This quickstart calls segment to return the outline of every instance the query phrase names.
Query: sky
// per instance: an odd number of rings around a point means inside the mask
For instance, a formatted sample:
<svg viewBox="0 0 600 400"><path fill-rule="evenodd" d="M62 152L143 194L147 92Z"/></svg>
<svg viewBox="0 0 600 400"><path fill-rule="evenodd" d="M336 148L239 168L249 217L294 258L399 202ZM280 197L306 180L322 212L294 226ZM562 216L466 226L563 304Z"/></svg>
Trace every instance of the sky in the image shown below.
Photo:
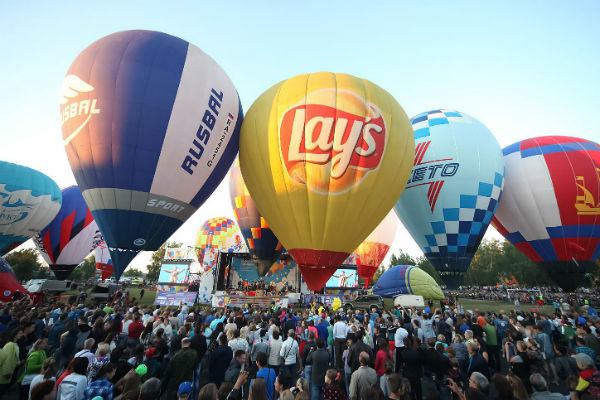
<svg viewBox="0 0 600 400"><path fill-rule="evenodd" d="M529 137L553 134L570 135L600 142L600 120L597 116L600 99L599 1L521 1L486 2L474 1L305 1L301 2L249 1L148 1L56 2L36 1L0 2L0 72L0 159L28 166L46 173L62 188L76 183L63 148L60 128L58 94L64 76L74 58L94 40L118 31L134 29L156 30L180 37L194 44L215 59L234 82L245 110L264 91L276 83L302 73L322 71L342 72L368 79L390 92L410 116L432 109L449 108L467 113L485 124L494 134L502 147ZM226 178L210 198L170 239L193 245L196 231L206 219L218 216L233 217ZM415 257L423 254L405 229L400 227L391 251L402 249ZM149 254L142 253L130 265L142 269L148 262ZM486 238L502 238L490 226Z"/></svg>

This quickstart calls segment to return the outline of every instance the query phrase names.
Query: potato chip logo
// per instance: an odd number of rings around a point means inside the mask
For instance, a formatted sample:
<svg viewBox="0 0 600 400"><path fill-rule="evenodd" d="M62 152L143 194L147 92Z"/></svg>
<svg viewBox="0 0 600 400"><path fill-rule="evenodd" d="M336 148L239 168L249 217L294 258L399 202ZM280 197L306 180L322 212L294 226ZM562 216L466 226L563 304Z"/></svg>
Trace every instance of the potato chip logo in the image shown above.
<svg viewBox="0 0 600 400"><path fill-rule="evenodd" d="M338 89L336 107L320 103L318 99L328 97L318 95L328 91L329 97L334 89L325 89L308 94L308 98L284 112L280 124L280 151L283 162L291 179L299 184L307 185L309 189L318 192L340 194L357 185L372 171L379 167L385 147L386 139L386 124L381 112L374 104L369 103L353 92Z"/></svg>

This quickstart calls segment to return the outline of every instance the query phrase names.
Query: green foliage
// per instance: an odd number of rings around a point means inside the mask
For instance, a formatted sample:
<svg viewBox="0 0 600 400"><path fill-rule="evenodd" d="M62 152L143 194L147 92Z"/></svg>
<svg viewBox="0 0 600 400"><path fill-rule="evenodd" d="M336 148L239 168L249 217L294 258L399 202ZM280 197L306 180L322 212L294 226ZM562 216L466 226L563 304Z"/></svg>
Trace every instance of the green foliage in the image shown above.
<svg viewBox="0 0 600 400"><path fill-rule="evenodd" d="M91 256L84 260L84 262L74 269L69 278L74 281L86 281L94 276L96 270L95 263L95 258L93 254Z"/></svg>
<svg viewBox="0 0 600 400"><path fill-rule="evenodd" d="M147 282L156 282L158 279L161 264L164 257L165 253L167 247L178 247L182 246L182 243L174 242L169 242L163 244L158 250L154 252L151 258L151 263L147 265L148 274L147 272L146 276Z"/></svg>
<svg viewBox="0 0 600 400"><path fill-rule="evenodd" d="M512 274L522 286L552 285L553 283L544 270L530 260L509 242L505 241L501 242L497 240L488 241L484 240L477 251L465 276L464 285L497 285L500 274L508 279Z"/></svg>
<svg viewBox="0 0 600 400"><path fill-rule="evenodd" d="M31 248L21 250L12 252L5 256L4 258L14 270L17 280L22 281L26 281L35 277L40 268L41 264L38 258L39 254L36 249Z"/></svg>
<svg viewBox="0 0 600 400"><path fill-rule="evenodd" d="M123 275L125 277L140 278L142 278L146 275L141 271L139 270L134 268L130 268L125 271Z"/></svg>
<svg viewBox="0 0 600 400"><path fill-rule="evenodd" d="M394 266L401 265L416 265L415 260L407 253L401 250L400 249L398 254L392 254L389 264L386 266L381 266L376 272L373 277L371 281L371 286L375 285L381 275L390 268Z"/></svg>

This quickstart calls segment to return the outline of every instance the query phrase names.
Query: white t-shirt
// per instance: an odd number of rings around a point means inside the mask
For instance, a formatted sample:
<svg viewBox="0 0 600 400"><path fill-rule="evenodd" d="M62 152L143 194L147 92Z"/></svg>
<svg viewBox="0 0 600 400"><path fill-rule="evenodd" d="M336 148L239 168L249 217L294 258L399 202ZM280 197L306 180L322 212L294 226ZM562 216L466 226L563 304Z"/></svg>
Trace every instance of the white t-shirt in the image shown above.
<svg viewBox="0 0 600 400"><path fill-rule="evenodd" d="M87 376L75 373L71 373L71 374L64 378L60 385L59 384L56 400L84 400L84 392L88 385Z"/></svg>
<svg viewBox="0 0 600 400"><path fill-rule="evenodd" d="M408 337L408 332L405 328L401 327L400 327L396 330L395 335L395 346L396 348L400 348L404 347L404 343L403 342L404 338Z"/></svg>
<svg viewBox="0 0 600 400"><path fill-rule="evenodd" d="M284 358L284 365L292 365L296 363L296 356L299 350L298 343L292 338L288 337L288 338L283 344L280 351L280 356Z"/></svg>

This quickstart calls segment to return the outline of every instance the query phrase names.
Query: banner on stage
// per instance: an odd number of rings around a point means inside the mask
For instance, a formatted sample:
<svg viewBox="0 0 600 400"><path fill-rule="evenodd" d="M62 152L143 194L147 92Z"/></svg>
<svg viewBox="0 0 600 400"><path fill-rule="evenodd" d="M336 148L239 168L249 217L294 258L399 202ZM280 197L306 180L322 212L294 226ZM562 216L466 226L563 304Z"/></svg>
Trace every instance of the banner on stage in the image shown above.
<svg viewBox="0 0 600 400"><path fill-rule="evenodd" d="M183 247L165 248L165 254L163 260L180 261L188 261L197 260L196 253L194 247Z"/></svg>
<svg viewBox="0 0 600 400"><path fill-rule="evenodd" d="M195 303L197 292L179 292L163 291L159 291L154 302L154 305L174 306L178 306L181 304L193 305Z"/></svg>
<svg viewBox="0 0 600 400"><path fill-rule="evenodd" d="M226 294L213 294L211 303L212 307L236 306L241 307L246 304L253 305L257 305L261 307L271 307L274 302L277 307L283 308L287 308L289 304L289 300L287 297L271 296L267 297L263 296L260 297L236 295L236 293Z"/></svg>

